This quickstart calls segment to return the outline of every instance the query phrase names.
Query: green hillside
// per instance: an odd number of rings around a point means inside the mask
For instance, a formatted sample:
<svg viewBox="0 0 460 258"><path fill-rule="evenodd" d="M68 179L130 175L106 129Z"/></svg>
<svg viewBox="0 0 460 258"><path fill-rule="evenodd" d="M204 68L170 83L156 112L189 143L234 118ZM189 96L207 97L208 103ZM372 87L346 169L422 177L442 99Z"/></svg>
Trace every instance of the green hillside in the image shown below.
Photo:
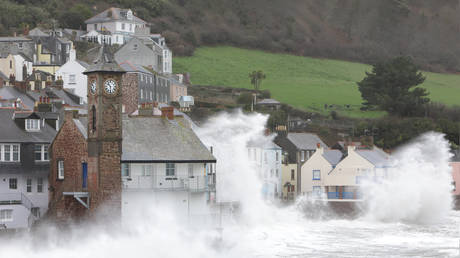
<svg viewBox="0 0 460 258"><path fill-rule="evenodd" d="M282 54L274 54L261 51L241 49L232 47L205 47L197 49L193 57L179 57L174 59L174 72L190 72L192 84L226 86L246 88L252 88L248 75L252 70L263 70L267 77L262 84L262 89L268 89L272 93L272 97L280 101L302 109L324 113L330 112L331 109L324 110L324 104L334 105L333 109L344 115L352 117L380 117L384 112L364 112L359 110L362 101L356 83L365 76L365 72L370 70L371 66L363 64L350 62L326 59L320 59ZM433 101L440 102L450 105L458 105L458 96L460 96L460 75L424 73L427 78L423 86L427 88ZM345 107L350 104L350 108Z"/></svg>

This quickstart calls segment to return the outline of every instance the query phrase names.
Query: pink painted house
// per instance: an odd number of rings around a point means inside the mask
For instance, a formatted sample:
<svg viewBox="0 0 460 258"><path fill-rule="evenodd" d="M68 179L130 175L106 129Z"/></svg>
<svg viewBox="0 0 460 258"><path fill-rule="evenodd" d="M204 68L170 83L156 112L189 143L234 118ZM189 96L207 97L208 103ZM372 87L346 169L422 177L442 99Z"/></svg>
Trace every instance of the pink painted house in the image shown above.
<svg viewBox="0 0 460 258"><path fill-rule="evenodd" d="M453 194L459 196L460 196L460 161L453 161L455 162L450 162L450 164L452 168L452 173L454 188Z"/></svg>

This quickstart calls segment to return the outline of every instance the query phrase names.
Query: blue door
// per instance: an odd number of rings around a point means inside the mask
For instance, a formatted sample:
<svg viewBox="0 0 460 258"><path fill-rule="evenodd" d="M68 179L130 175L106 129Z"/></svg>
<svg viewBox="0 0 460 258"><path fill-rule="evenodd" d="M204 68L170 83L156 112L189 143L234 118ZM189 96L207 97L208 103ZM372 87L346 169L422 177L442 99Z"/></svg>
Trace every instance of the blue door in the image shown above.
<svg viewBox="0 0 460 258"><path fill-rule="evenodd" d="M87 163L82 163L82 188L87 188Z"/></svg>

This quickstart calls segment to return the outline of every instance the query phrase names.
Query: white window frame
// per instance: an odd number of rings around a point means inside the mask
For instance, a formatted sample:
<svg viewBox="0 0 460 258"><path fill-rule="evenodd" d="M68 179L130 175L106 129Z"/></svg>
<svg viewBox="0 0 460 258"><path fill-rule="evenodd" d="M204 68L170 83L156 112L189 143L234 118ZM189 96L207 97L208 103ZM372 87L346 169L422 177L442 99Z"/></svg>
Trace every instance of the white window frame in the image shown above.
<svg viewBox="0 0 460 258"><path fill-rule="evenodd" d="M27 193L31 193L32 191L32 180L31 178L27 178L26 181L26 191Z"/></svg>
<svg viewBox="0 0 460 258"><path fill-rule="evenodd" d="M0 211L0 222L9 222L13 221L13 210L11 209L3 209L1 210Z"/></svg>
<svg viewBox="0 0 460 258"><path fill-rule="evenodd" d="M34 149L34 155L35 161L49 161L49 155L48 151L49 145L47 144L35 144L35 147L33 148L36 148L36 146L40 146L40 159L37 160L35 156L38 152L37 149Z"/></svg>
<svg viewBox="0 0 460 258"><path fill-rule="evenodd" d="M26 119L25 122L25 127L26 131L39 131L40 129L40 119Z"/></svg>
<svg viewBox="0 0 460 258"><path fill-rule="evenodd" d="M44 183L42 182L44 182L43 178L37 178L37 193L43 193L43 187Z"/></svg>
<svg viewBox="0 0 460 258"><path fill-rule="evenodd" d="M8 183L8 188L11 190L17 190L18 188L18 179L16 178L9 178ZM11 187L12 185L12 180L15 180L15 184L13 185L16 187Z"/></svg>
<svg viewBox="0 0 460 258"><path fill-rule="evenodd" d="M321 170L315 169L313 170L312 171L312 180L321 180Z"/></svg>
<svg viewBox="0 0 460 258"><path fill-rule="evenodd" d="M174 163L166 163L165 166L165 172L166 176L170 176L173 177L177 174L175 173L176 171L176 164ZM172 170L172 174L171 172Z"/></svg>
<svg viewBox="0 0 460 258"><path fill-rule="evenodd" d="M76 74L69 74L69 84L76 84Z"/></svg>
<svg viewBox="0 0 460 258"><path fill-rule="evenodd" d="M131 177L130 164L128 163L122 163L122 177L127 178Z"/></svg>
<svg viewBox="0 0 460 258"><path fill-rule="evenodd" d="M20 162L20 144L0 144L0 162ZM8 149L9 156L6 160L5 149L9 148ZM17 155L17 159L15 159L15 152Z"/></svg>
<svg viewBox="0 0 460 258"><path fill-rule="evenodd" d="M57 172L58 172L57 174L58 180L64 180L65 175L64 172L64 160L58 160L57 163Z"/></svg>
<svg viewBox="0 0 460 258"><path fill-rule="evenodd" d="M142 176L147 177L148 177L152 176L153 168L151 164L144 164L146 165L142 165Z"/></svg>

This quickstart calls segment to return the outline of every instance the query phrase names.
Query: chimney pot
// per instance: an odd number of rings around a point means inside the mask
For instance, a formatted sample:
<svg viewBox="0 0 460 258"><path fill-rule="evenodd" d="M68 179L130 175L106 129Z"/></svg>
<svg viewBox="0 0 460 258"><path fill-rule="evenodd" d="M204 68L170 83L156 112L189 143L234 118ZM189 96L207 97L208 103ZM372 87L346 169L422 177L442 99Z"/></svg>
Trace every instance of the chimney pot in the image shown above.
<svg viewBox="0 0 460 258"><path fill-rule="evenodd" d="M320 148L321 146L321 144L319 143L317 143L317 148Z"/></svg>

